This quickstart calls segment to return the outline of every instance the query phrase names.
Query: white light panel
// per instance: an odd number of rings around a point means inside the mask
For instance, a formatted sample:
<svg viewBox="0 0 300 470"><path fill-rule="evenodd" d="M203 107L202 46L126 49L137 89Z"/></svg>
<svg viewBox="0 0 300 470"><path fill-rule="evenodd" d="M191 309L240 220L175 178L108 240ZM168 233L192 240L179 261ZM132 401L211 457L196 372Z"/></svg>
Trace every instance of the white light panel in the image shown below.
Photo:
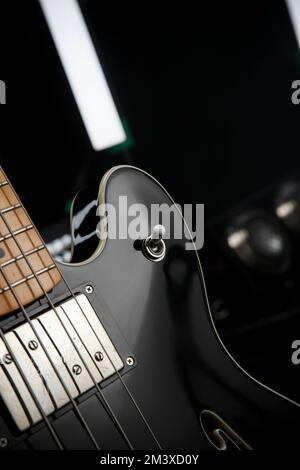
<svg viewBox="0 0 300 470"><path fill-rule="evenodd" d="M76 101L93 148L98 151L120 144L126 140L126 136L108 85L80 8L76 0L39 0L59 55Z"/></svg>
<svg viewBox="0 0 300 470"><path fill-rule="evenodd" d="M286 0L287 7L291 18L295 33L299 47L300 49L300 1L298 0Z"/></svg>

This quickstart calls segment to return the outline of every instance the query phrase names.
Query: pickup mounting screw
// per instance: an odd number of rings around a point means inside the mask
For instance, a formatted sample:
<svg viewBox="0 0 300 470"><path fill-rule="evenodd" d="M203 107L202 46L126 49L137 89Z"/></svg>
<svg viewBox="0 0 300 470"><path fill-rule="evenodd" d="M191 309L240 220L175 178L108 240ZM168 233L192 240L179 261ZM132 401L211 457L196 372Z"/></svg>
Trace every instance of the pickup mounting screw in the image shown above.
<svg viewBox="0 0 300 470"><path fill-rule="evenodd" d="M89 294L92 294L94 290L92 286L91 285L87 285L85 288L85 292Z"/></svg>
<svg viewBox="0 0 300 470"><path fill-rule="evenodd" d="M126 360L127 365L132 366L135 364L135 360L134 357L130 356L128 356Z"/></svg>
<svg viewBox="0 0 300 470"><path fill-rule="evenodd" d="M96 361L99 362L101 362L104 358L104 356L102 352L101 351L97 351L94 356Z"/></svg>
<svg viewBox="0 0 300 470"><path fill-rule="evenodd" d="M28 345L29 349L33 351L37 349L38 349L38 345L37 341L33 340L29 341Z"/></svg>
<svg viewBox="0 0 300 470"><path fill-rule="evenodd" d="M5 354L3 358L3 362L7 365L11 364L13 362L12 359L11 355L7 353L8 354Z"/></svg>
<svg viewBox="0 0 300 470"><path fill-rule="evenodd" d="M72 373L73 371L74 375L78 375L77 376L81 374L82 370L82 367L80 365L76 364L75 364L72 369Z"/></svg>

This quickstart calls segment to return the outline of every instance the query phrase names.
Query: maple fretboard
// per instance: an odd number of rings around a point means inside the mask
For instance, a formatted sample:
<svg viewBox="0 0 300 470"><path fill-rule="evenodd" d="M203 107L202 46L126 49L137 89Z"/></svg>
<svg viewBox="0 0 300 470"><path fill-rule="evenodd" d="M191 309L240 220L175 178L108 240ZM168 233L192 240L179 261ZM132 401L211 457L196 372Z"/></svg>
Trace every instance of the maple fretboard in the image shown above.
<svg viewBox="0 0 300 470"><path fill-rule="evenodd" d="M54 262L45 245L24 208L16 194L2 169L0 167L0 316L7 314L29 304L41 297L47 292L53 289L61 280L61 276Z"/></svg>

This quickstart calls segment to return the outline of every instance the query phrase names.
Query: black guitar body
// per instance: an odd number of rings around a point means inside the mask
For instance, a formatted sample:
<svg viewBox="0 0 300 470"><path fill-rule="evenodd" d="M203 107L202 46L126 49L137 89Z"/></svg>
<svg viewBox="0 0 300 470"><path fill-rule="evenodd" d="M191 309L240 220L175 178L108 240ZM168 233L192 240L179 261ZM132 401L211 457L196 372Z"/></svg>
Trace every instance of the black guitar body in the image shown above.
<svg viewBox="0 0 300 470"><path fill-rule="evenodd" d="M185 250L184 240L166 240L166 257L158 263L147 260L137 245L131 239L115 240L108 239L100 247L95 228L97 224L96 207L101 198L117 207L119 195L127 195L129 205L138 202L149 208L151 204L173 203L163 188L149 175L130 167L120 167L114 169L103 178L99 191L99 184L85 190L76 197L73 207L74 265L58 265L74 293L83 292L88 297L126 366L121 374L100 385L106 400L134 449L203 449L248 448L259 449L297 446L298 439L299 406L260 384L244 372L230 356L220 341L212 321L206 296L204 283L197 252ZM128 444L96 389L91 389L78 400L80 409L101 449L128 449ZM66 449L94 449L93 444L70 404L49 417ZM6 413L1 411L0 436L8 436L10 447L42 449L55 448L55 444L46 426L41 422L25 433L18 434ZM52 294L52 298L56 303L70 295L62 281Z"/></svg>

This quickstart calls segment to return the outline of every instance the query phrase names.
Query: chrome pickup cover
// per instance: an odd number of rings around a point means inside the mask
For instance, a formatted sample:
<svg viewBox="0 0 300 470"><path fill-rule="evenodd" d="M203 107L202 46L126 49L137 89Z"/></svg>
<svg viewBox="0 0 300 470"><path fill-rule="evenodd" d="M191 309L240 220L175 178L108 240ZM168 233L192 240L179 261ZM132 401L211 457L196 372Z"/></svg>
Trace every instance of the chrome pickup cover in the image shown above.
<svg viewBox="0 0 300 470"><path fill-rule="evenodd" d="M81 294L76 297L64 302L54 310L50 310L36 317L32 322L35 332L28 322L5 334L7 345L0 338L0 394L17 426L20 431L25 430L42 419L36 400L45 414L49 415L69 402L71 397L75 398L103 380L111 376L124 367L123 362L90 303L85 295ZM32 390L30 391L23 379L22 375L26 377ZM51 363L46 355L50 355ZM16 364L12 359L11 355L15 358Z"/></svg>

